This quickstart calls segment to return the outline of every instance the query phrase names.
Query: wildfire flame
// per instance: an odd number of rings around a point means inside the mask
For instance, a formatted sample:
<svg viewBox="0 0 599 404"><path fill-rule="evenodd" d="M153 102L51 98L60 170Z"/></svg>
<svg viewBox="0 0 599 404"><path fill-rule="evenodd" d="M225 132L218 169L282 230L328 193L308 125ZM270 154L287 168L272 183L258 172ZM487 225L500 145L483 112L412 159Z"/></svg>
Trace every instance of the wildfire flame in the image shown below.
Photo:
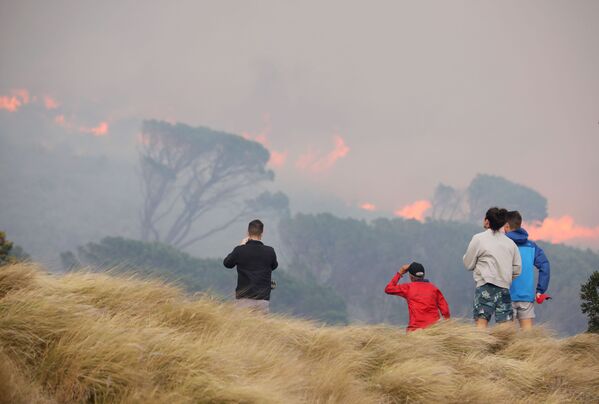
<svg viewBox="0 0 599 404"><path fill-rule="evenodd" d="M317 152L311 151L300 156L295 165L300 169L310 171L314 173L318 173L326 171L334 165L338 159L345 157L349 153L350 149L343 138L339 135L334 135L334 149L323 156L321 156Z"/></svg>
<svg viewBox="0 0 599 404"><path fill-rule="evenodd" d="M253 134L249 132L242 132L241 136L247 140L252 140L257 142L261 144L270 151L270 158L268 164L272 167L282 167L285 163L287 159L288 153L287 151L278 151L272 148L269 140L267 134L270 130L270 124L263 132L257 134Z"/></svg>
<svg viewBox="0 0 599 404"><path fill-rule="evenodd" d="M55 117L54 120L55 123L61 126L67 126L66 120L64 116L65 115L59 115Z"/></svg>
<svg viewBox="0 0 599 404"><path fill-rule="evenodd" d="M401 217L408 219L414 219L419 221L423 221L425 213L432 205L430 201L426 200L418 200L395 211L394 213L396 216Z"/></svg>
<svg viewBox="0 0 599 404"><path fill-rule="evenodd" d="M98 126L89 128L85 127L81 127L80 126L79 131L83 133L89 133L95 136L103 136L107 134L108 132L109 126L107 122L101 122Z"/></svg>
<svg viewBox="0 0 599 404"><path fill-rule="evenodd" d="M44 105L46 109L50 110L58 108L60 105L55 99L49 96L44 96Z"/></svg>
<svg viewBox="0 0 599 404"><path fill-rule="evenodd" d="M599 239L599 226L593 228L582 226L575 224L574 219L568 215L557 218L546 218L541 224L529 223L525 225L531 239L538 240L543 240L555 243L559 243L574 239Z"/></svg>
<svg viewBox="0 0 599 404"><path fill-rule="evenodd" d="M367 202L360 204L360 208L364 210L372 212L377 210L376 204L375 206L374 204Z"/></svg>
<svg viewBox="0 0 599 404"><path fill-rule="evenodd" d="M16 89L11 91L11 96L0 96L0 109L6 110L10 112L16 112L21 106L29 103L30 99L29 92L24 89Z"/></svg>

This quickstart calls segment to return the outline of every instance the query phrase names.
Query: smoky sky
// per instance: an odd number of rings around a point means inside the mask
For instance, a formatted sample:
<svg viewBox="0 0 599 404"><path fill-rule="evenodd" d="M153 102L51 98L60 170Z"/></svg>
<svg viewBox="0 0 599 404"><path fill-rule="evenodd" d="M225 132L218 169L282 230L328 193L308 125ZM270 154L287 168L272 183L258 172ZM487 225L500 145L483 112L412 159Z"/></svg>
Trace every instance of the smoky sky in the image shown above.
<svg viewBox="0 0 599 404"><path fill-rule="evenodd" d="M5 1L0 4L0 94L16 87L51 95L64 105L83 108L89 105L110 122L126 119L156 118L207 126L236 133L266 133L272 148L287 153L287 163L276 169L279 186L316 194L325 191L352 205L368 202L390 211L416 200L429 199L438 182L465 187L476 173L496 174L534 188L548 198L550 216L571 215L581 224L598 226L599 122L599 1L438 1L400 2L182 1L55 1L51 2ZM304 154L326 155L334 146L338 135L350 150L320 173L299 170L295 162Z"/></svg>

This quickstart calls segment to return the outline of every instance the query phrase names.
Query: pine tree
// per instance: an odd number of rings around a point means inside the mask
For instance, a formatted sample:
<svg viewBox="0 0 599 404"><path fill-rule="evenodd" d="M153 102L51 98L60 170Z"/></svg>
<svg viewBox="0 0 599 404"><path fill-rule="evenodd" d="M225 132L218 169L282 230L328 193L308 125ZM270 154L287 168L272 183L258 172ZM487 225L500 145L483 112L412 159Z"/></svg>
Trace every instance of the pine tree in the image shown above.
<svg viewBox="0 0 599 404"><path fill-rule="evenodd" d="M582 312L588 316L588 332L599 333L599 271L595 271L591 275L588 281L581 286L581 294L580 294L582 302L581 306Z"/></svg>
<svg viewBox="0 0 599 404"><path fill-rule="evenodd" d="M0 231L0 265L4 265L10 262L10 257L9 255L12 248L13 247L13 243L7 240L4 232Z"/></svg>

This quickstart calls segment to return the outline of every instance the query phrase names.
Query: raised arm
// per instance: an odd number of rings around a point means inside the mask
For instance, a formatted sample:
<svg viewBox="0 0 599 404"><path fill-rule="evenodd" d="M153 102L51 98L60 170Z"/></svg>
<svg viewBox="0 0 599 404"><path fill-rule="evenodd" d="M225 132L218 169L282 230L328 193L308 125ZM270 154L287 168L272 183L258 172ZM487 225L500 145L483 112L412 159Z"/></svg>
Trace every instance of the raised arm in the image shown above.
<svg viewBox="0 0 599 404"><path fill-rule="evenodd" d="M396 273L388 284L385 288L385 293L393 295L397 295L405 298L409 287L408 284L403 284L399 285L398 283L402 276L407 270L410 264L406 264Z"/></svg>
<svg viewBox="0 0 599 404"><path fill-rule="evenodd" d="M550 264L542 248L535 246L535 253L534 266L539 270L537 289L536 287L536 292L542 294L546 292L548 288L550 279Z"/></svg>

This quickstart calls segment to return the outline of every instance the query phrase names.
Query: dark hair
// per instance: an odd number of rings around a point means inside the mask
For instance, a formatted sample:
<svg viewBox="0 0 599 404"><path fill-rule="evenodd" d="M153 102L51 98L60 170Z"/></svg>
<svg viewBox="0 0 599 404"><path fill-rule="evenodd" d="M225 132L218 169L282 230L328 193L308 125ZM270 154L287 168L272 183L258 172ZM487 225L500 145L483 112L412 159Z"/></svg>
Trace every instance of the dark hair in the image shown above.
<svg viewBox="0 0 599 404"><path fill-rule="evenodd" d="M506 209L495 207L491 207L486 213L485 217L489 222L490 227L493 231L497 231L503 227L507 220L507 215L508 211Z"/></svg>
<svg viewBox="0 0 599 404"><path fill-rule="evenodd" d="M511 230L516 230L520 228L522 224L522 218L521 214L517 211L509 211L506 217L506 221L509 225Z"/></svg>
<svg viewBox="0 0 599 404"><path fill-rule="evenodd" d="M251 236L261 236L263 232L264 228L264 224L259 220L258 219L251 221L248 226L248 234Z"/></svg>

